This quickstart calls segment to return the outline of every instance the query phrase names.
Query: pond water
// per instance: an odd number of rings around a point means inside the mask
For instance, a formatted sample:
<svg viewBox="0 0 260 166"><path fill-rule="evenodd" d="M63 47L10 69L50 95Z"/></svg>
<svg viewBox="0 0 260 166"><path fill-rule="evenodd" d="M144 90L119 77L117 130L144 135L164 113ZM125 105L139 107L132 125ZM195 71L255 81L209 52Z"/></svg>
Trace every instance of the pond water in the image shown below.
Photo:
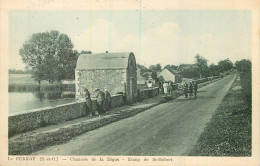
<svg viewBox="0 0 260 166"><path fill-rule="evenodd" d="M9 114L14 113L23 112L29 110L46 107L54 106L68 103L76 101L75 100L75 92L65 91L63 92L9 92L8 96L9 100Z"/></svg>

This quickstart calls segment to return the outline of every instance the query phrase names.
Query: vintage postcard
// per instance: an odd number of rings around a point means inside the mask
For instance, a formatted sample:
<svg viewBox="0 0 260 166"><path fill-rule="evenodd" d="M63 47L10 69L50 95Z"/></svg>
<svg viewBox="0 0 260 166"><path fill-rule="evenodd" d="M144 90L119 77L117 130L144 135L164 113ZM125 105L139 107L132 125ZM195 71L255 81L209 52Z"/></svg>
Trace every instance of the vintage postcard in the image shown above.
<svg viewBox="0 0 260 166"><path fill-rule="evenodd" d="M126 0L122 1L110 0L1 0L0 5L0 41L1 63L0 84L1 88L0 153L0 165L146 165L199 166L203 165L252 166L259 166L259 96L260 74L259 61L259 1L255 0L215 0L211 1L197 0L160 0L156 1L146 0Z"/></svg>

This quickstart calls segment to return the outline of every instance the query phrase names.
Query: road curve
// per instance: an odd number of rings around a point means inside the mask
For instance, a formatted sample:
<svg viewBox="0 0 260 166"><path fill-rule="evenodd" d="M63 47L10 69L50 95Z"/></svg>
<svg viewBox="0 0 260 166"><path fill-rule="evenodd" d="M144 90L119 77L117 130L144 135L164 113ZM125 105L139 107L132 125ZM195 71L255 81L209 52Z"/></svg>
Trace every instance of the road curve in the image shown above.
<svg viewBox="0 0 260 166"><path fill-rule="evenodd" d="M192 100L186 99L182 96L174 100L157 106L147 110L132 117L110 124L77 137L67 143L49 147L33 153L33 155L109 155L140 156L179 156L186 155L196 142L219 105L235 79L235 75L231 75L221 80L200 89L199 90L197 100Z"/></svg>

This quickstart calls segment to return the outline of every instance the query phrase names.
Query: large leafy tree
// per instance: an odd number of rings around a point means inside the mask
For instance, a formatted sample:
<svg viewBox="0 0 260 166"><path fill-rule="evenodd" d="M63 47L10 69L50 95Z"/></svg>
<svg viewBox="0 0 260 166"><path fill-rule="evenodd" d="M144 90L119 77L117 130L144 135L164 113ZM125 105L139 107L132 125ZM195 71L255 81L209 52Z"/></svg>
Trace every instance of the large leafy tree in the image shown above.
<svg viewBox="0 0 260 166"><path fill-rule="evenodd" d="M178 69L180 72L183 78L199 78L200 76L199 71L198 73L197 66L194 64L181 64Z"/></svg>
<svg viewBox="0 0 260 166"><path fill-rule="evenodd" d="M231 70L233 68L233 64L229 59L225 59L225 60L220 61L219 60L218 65L220 72L223 72Z"/></svg>
<svg viewBox="0 0 260 166"><path fill-rule="evenodd" d="M235 66L238 71L240 76L242 89L242 93L246 100L247 101L251 104L252 100L252 64L250 60L246 59L241 59L243 60L237 61L235 62Z"/></svg>
<svg viewBox="0 0 260 166"><path fill-rule="evenodd" d="M219 74L219 66L212 63L209 67L209 74L212 76L219 76L220 72Z"/></svg>
<svg viewBox="0 0 260 166"><path fill-rule="evenodd" d="M151 65L149 68L150 71L154 71L152 70L158 71L158 72L162 70L162 68L160 64L159 63L155 65Z"/></svg>
<svg viewBox="0 0 260 166"><path fill-rule="evenodd" d="M49 32L37 33L32 35L29 40L25 41L19 53L21 56L23 61L26 65L26 68L31 70L33 75L34 79L38 81L40 85L42 80L46 80L52 83L56 81L58 82L64 79L70 79L74 78L74 70L76 65L76 61L77 55L73 50L73 45L69 37L65 34L61 34L57 31L51 31Z"/></svg>
<svg viewBox="0 0 260 166"><path fill-rule="evenodd" d="M243 59L239 61L237 61L235 62L235 66L238 71L241 72L251 72L252 64L251 66L251 61L247 59Z"/></svg>
<svg viewBox="0 0 260 166"><path fill-rule="evenodd" d="M198 71L200 75L200 78L207 76L208 69L208 65L207 64L208 60L198 54L195 56L195 60L196 64L195 62Z"/></svg>

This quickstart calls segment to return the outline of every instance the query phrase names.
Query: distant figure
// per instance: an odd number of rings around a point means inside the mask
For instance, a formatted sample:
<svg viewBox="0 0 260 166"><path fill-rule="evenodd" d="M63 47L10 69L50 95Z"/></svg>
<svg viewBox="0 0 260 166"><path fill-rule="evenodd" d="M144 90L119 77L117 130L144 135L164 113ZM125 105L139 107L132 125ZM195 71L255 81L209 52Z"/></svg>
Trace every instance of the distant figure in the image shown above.
<svg viewBox="0 0 260 166"><path fill-rule="evenodd" d="M185 98L188 98L188 84L185 82L183 86L183 91L185 95Z"/></svg>
<svg viewBox="0 0 260 166"><path fill-rule="evenodd" d="M105 97L104 106L105 112L110 111L111 105L111 96L107 89L105 89Z"/></svg>
<svg viewBox="0 0 260 166"><path fill-rule="evenodd" d="M96 100L97 98L98 109L98 113L99 115L103 113L104 113L104 107L105 93L99 89L95 89L96 94L95 95Z"/></svg>
<svg viewBox="0 0 260 166"><path fill-rule="evenodd" d="M148 88L152 88L153 85L151 81L149 81L148 85L147 83Z"/></svg>
<svg viewBox="0 0 260 166"><path fill-rule="evenodd" d="M163 86L165 95L167 95L168 91L168 83L166 82L164 82Z"/></svg>
<svg viewBox="0 0 260 166"><path fill-rule="evenodd" d="M192 82L190 82L189 89L189 93L190 99L193 95L193 86Z"/></svg>
<svg viewBox="0 0 260 166"><path fill-rule="evenodd" d="M194 94L196 100L197 97L197 92L198 86L196 80L193 85L194 85Z"/></svg>
<svg viewBox="0 0 260 166"><path fill-rule="evenodd" d="M171 81L170 81L168 86L169 92L169 94L172 94L173 89L173 85Z"/></svg>
<svg viewBox="0 0 260 166"><path fill-rule="evenodd" d="M89 112L92 116L96 113L93 112L92 105L92 101L90 95L90 93L86 87L84 90L85 94L86 104L86 110L87 114Z"/></svg>
<svg viewBox="0 0 260 166"><path fill-rule="evenodd" d="M174 86L172 81L170 85L171 85L172 93L174 90Z"/></svg>
<svg viewBox="0 0 260 166"><path fill-rule="evenodd" d="M162 95L164 93L163 82L164 81L161 81L160 88Z"/></svg>
<svg viewBox="0 0 260 166"><path fill-rule="evenodd" d="M161 91L161 81L159 81L158 84L159 90L159 94Z"/></svg>

